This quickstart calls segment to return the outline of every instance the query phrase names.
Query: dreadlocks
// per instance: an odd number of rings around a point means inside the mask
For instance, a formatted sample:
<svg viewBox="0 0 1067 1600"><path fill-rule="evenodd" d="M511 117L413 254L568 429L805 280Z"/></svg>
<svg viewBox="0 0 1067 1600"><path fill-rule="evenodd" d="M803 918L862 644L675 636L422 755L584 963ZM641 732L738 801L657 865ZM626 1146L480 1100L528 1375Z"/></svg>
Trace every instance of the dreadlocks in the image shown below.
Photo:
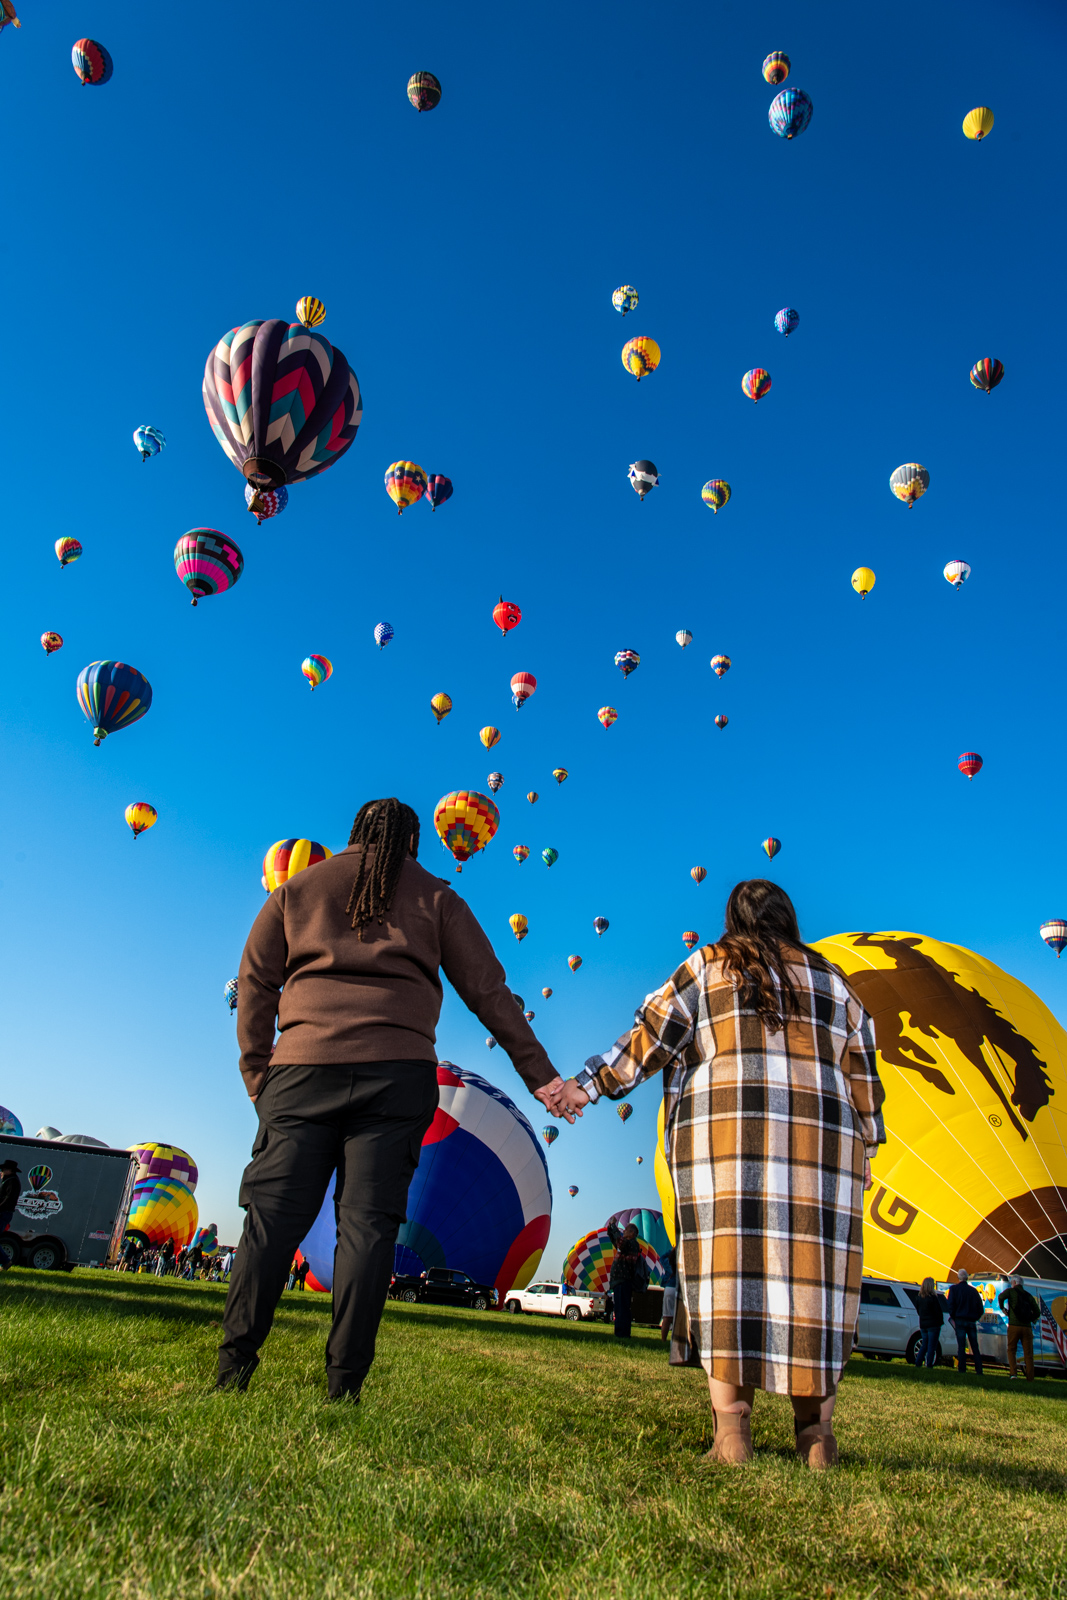
<svg viewBox="0 0 1067 1600"><path fill-rule="evenodd" d="M349 837L349 845L362 845L358 870L345 911L352 914L351 928L359 930L359 939L363 940L365 926L375 920L381 924L391 907L404 861L410 852L417 855L420 828L419 819L414 810L394 797L364 803L356 817ZM368 863L368 852L372 848L373 860Z"/></svg>

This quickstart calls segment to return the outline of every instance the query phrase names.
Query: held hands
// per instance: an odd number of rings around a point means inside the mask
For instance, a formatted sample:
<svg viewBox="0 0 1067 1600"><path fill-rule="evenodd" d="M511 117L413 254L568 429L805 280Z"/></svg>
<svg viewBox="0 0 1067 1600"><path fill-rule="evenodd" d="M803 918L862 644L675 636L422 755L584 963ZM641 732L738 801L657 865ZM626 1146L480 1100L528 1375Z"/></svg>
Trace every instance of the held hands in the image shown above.
<svg viewBox="0 0 1067 1600"><path fill-rule="evenodd" d="M553 1116L573 1124L576 1115L581 1116L582 1110L589 1102L589 1097L577 1084L572 1077L565 1082L558 1075L553 1081L533 1092L535 1096Z"/></svg>

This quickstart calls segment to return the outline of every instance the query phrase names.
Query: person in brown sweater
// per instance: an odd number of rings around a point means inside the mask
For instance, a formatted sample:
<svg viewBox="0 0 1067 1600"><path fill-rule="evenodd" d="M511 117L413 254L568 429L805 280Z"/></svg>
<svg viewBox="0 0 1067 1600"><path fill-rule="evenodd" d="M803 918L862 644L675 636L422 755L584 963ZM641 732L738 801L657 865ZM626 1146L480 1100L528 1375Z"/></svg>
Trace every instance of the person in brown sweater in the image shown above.
<svg viewBox="0 0 1067 1600"><path fill-rule="evenodd" d="M409 1186L438 1103L435 1036L442 1000L441 972L506 1052L532 1094L553 1114L564 1085L506 985L505 972L474 915L447 882L418 865L419 820L414 810L391 797L366 803L356 816L347 850L302 872L272 892L251 929L239 969L237 1027L241 1073L259 1116L259 1129L238 1197L247 1214L224 1312L217 1387L245 1389L256 1366L296 1250L318 1216L334 1171L337 1232L333 1288L333 1323L326 1353L328 1397L357 1399L373 1356Z"/></svg>

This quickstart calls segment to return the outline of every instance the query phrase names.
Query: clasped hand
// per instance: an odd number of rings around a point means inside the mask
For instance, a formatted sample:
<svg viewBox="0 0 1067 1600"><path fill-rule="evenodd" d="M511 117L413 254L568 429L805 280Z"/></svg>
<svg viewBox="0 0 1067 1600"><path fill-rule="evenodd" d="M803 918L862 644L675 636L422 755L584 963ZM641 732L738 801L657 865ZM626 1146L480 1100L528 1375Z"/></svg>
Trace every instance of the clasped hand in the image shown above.
<svg viewBox="0 0 1067 1600"><path fill-rule="evenodd" d="M573 1078L564 1081L562 1077L558 1077L534 1092L536 1097L553 1116L573 1124L576 1116L580 1117L584 1108L589 1102L589 1097Z"/></svg>

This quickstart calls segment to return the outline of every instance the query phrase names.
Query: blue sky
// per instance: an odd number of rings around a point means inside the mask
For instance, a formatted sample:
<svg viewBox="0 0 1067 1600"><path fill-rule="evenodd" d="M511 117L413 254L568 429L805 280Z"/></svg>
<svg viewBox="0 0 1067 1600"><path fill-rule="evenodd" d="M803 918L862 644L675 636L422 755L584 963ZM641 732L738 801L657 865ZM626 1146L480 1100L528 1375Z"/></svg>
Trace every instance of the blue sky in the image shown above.
<svg viewBox="0 0 1067 1600"><path fill-rule="evenodd" d="M1064 1011L1067 981L1036 929L1067 906L1051 801L1065 779L1059 680L1062 402L1050 356L1063 292L1059 108L1041 64L1064 53L1064 14L1052 4L918 6L784 6L317 7L313 21L271 0L203 9L176 32L173 12L25 3L22 30L0 38L9 157L3 168L7 691L1 706L0 868L6 997L0 1097L28 1127L178 1142L199 1161L201 1216L234 1235L238 1178L254 1132L222 990L261 902L260 858L275 838L303 834L340 849L363 799L396 792L421 811L425 863L451 873L430 829L438 796L504 772L498 839L455 883L485 925L562 1072L609 1043L684 955L683 929L714 936L732 883L764 871L763 837L784 840L773 871L794 897L808 938L861 927L914 929L982 951ZM252 317L287 316L304 292L326 301L325 332L358 371L366 412L357 441L338 467L293 491L287 513L257 530L201 408L202 363L223 332ZM651 1161L658 1094L646 1089L625 1129L607 1106L564 1132L550 1153L556 1218L545 1266L617 1207L656 1203ZM78 668L101 656L134 663L156 691L149 717L96 749L73 696ZM171 565L175 539L200 524L235 536L247 563L237 588L192 610ZM475 1018L447 997L438 1052L511 1088L539 1128L545 1120ZM816 107L808 132L788 144L769 131L762 58L783 48ZM381 475L399 457L454 479L453 501L396 517ZM102 89L80 88L68 52L81 33L108 45L116 73ZM644 332L661 343L662 367L638 387L618 359L624 339ZM889 472L909 459L928 466L932 488L910 513L889 494ZM403 91L420 67L442 79L441 107L417 117ZM159 807L158 827L133 844L122 811L135 798ZM625 477L634 458L652 458L663 482L640 504ZM298 668L309 651L332 657L335 677L312 697ZM985 398L966 376L982 355L1004 361L1005 382ZM489 616L500 593L522 605L523 624L502 642ZM144 421L166 433L167 451L142 465L130 435ZM962 138L963 114L988 103L997 125L981 146ZM733 484L731 504L712 518L699 489L713 475ZM538 676L536 697L517 715L507 685L519 668ZM756 364L771 370L772 393L753 407L739 381ZM61 572L51 547L67 533L84 543L82 562ZM959 555L974 571L958 596L940 574ZM624 322L610 297L626 281L642 300ZM864 603L848 583L860 563L879 580ZM955 769L971 747L987 762L971 785ZM625 684L612 660L626 646L643 660ZM456 708L438 729L427 703L441 689ZM802 316L788 342L772 326L785 304ZM505 735L488 760L476 734L488 722ZM514 910L531 919L521 948L506 924ZM47 660L37 639L48 628L67 642ZM384 654L371 640L380 619L397 631ZM734 664L720 685L707 664L721 650ZM608 733L595 718L604 703L621 713Z"/></svg>

